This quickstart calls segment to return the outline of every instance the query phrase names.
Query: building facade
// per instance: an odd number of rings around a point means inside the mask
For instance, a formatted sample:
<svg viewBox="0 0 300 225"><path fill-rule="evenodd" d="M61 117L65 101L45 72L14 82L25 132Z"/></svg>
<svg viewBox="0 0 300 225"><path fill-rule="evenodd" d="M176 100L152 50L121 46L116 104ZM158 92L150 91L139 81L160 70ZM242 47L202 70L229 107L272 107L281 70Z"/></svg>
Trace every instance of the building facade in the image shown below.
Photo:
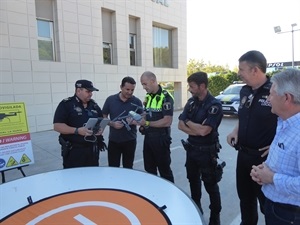
<svg viewBox="0 0 300 225"><path fill-rule="evenodd" d="M106 97L119 91L121 79L126 76L132 76L137 82L135 93L137 97L143 99L146 94L140 83L140 75L147 70L154 72L157 76L159 82L170 85L174 92L176 110L182 108L187 99L186 70L187 61L186 52L186 1L178 0L0 0L0 102L25 102L30 132L45 131L53 128L53 115L58 104L62 99L74 95L75 88L74 84L77 79L90 79L100 91L94 93L93 97L101 108Z"/></svg>

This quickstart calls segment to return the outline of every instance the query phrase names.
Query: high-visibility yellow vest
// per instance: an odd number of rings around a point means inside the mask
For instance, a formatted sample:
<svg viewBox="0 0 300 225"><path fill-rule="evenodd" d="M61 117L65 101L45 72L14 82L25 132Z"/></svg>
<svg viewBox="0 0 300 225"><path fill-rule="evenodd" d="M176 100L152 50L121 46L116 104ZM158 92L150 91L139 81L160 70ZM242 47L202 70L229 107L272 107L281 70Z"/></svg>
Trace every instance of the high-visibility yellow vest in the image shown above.
<svg viewBox="0 0 300 225"><path fill-rule="evenodd" d="M167 95L168 95L174 100L173 96L166 90L162 89L162 91L160 95L157 94L155 95L154 96L148 93L147 93L145 98L146 104L145 109L152 112L161 112L162 110L163 104L165 101Z"/></svg>

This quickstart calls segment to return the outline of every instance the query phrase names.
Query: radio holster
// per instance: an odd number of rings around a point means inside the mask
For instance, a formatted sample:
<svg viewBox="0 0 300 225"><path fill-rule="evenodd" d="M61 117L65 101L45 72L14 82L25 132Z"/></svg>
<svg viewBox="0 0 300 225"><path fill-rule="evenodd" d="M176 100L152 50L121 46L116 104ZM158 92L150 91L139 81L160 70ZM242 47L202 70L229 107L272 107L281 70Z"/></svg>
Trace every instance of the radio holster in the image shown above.
<svg viewBox="0 0 300 225"><path fill-rule="evenodd" d="M61 146L61 154L63 158L67 157L72 148L72 144L68 141L64 140L61 136L60 134L59 139L59 143Z"/></svg>

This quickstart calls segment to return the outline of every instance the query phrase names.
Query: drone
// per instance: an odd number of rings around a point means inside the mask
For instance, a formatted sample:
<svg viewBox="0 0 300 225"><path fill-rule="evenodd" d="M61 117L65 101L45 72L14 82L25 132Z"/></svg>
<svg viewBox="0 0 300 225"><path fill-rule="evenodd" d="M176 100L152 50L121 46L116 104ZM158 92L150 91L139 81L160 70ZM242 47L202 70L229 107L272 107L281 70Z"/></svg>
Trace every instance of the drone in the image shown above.
<svg viewBox="0 0 300 225"><path fill-rule="evenodd" d="M144 111L144 108L140 106L133 103L130 104L134 106L137 108L133 111L129 111L127 115L123 116L126 112L126 110L125 110L115 118L111 121L113 122L117 121L121 121L124 125L129 132L131 129L129 125L125 120L125 119L130 118L135 121L139 122L143 119L143 115L142 114L138 114L137 111L139 109L143 109ZM150 115L151 117L151 114Z"/></svg>
<svg viewBox="0 0 300 225"><path fill-rule="evenodd" d="M8 114L2 113L0 113L0 121L1 121L6 118L9 120L9 118L7 117L14 116L18 115L16 114L21 112L10 112L9 112Z"/></svg>

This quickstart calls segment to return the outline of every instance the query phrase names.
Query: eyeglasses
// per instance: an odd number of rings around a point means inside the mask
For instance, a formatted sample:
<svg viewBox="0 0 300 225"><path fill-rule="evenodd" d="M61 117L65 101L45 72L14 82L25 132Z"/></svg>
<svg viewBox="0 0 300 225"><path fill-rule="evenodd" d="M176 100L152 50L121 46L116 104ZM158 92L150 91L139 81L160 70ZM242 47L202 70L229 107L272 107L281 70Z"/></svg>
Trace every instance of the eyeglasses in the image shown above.
<svg viewBox="0 0 300 225"><path fill-rule="evenodd" d="M250 108L250 107L252 104L254 97L253 93L252 95L251 93L248 97L246 102L245 105L246 108Z"/></svg>

